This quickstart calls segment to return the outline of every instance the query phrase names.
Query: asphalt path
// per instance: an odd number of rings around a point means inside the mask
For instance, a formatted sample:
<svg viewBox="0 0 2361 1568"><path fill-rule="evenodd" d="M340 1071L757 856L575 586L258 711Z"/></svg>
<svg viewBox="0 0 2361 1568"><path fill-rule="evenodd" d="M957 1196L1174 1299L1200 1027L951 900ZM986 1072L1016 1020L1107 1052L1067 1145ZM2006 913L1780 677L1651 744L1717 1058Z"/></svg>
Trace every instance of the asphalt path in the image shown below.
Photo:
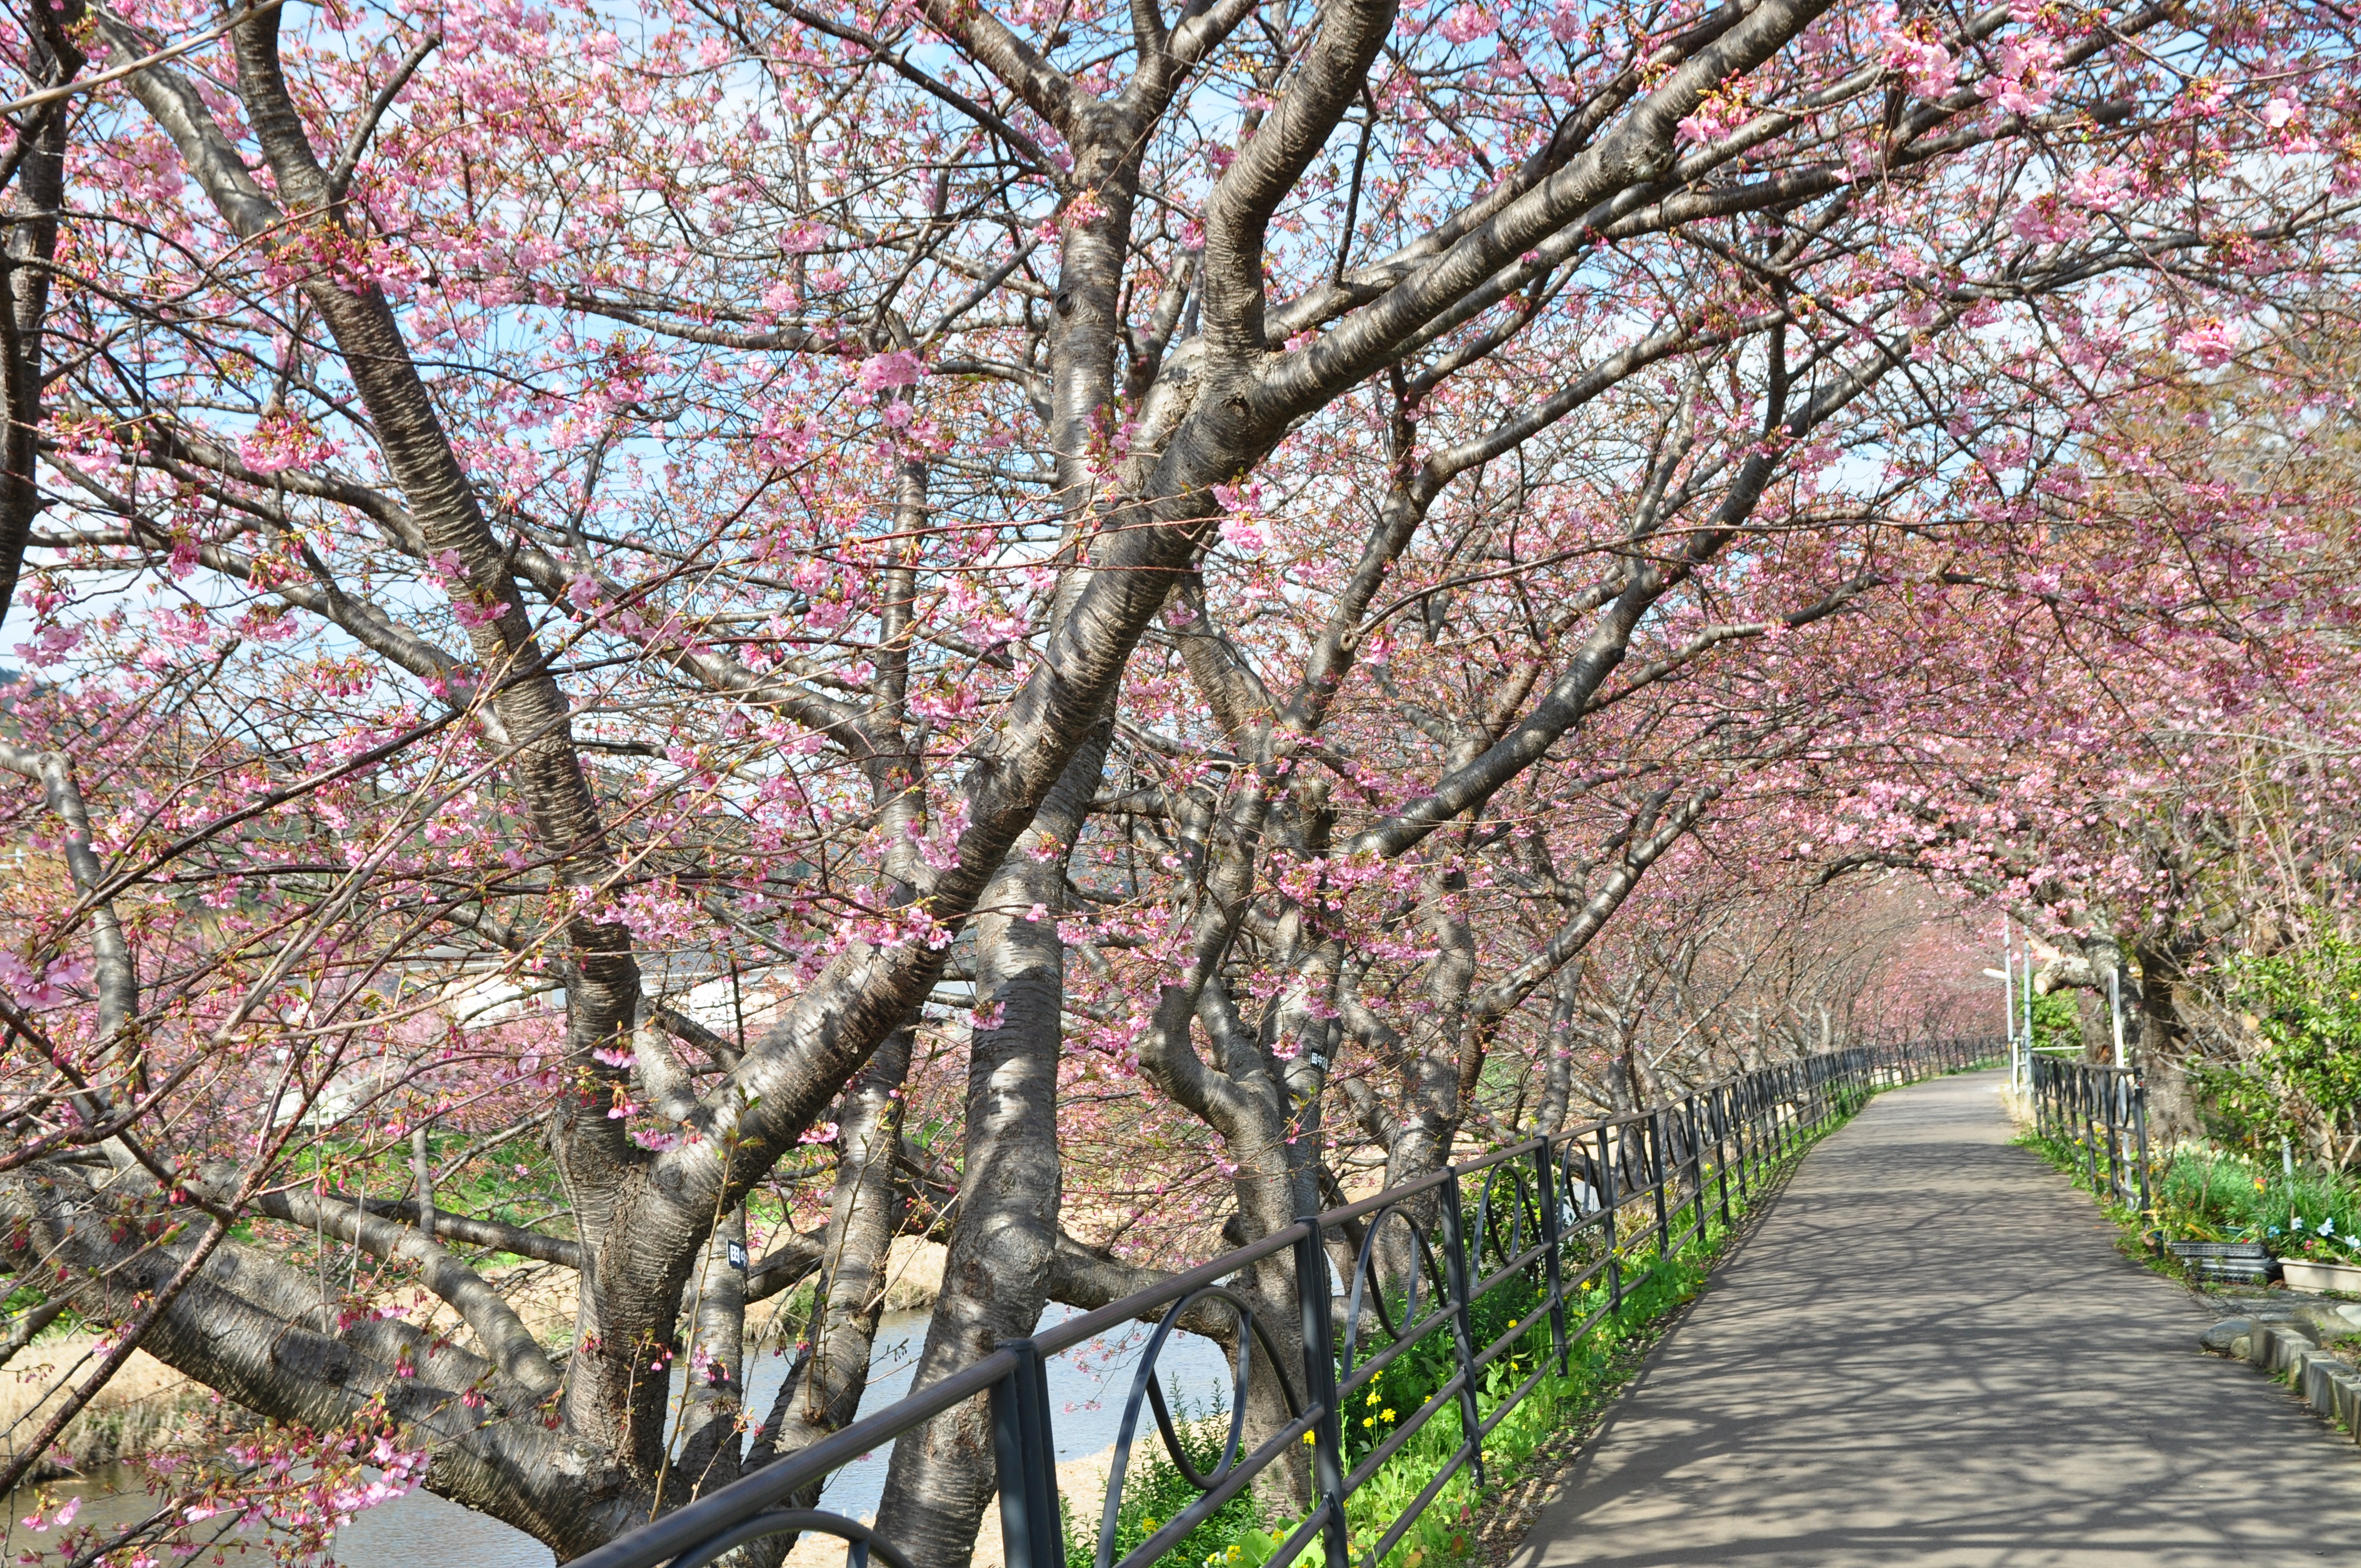
<svg viewBox="0 0 2361 1568"><path fill-rule="evenodd" d="M1528 1535L1515 1568L1806 1565L2202 1565L2361 1563L2361 1453L2278 1384L2197 1347L2210 1317L2185 1289L2126 1259L2090 1198L2011 1140L1994 1074L1979 1072L1884 1093L1805 1159L1759 1225L1662 1345Z"/></svg>

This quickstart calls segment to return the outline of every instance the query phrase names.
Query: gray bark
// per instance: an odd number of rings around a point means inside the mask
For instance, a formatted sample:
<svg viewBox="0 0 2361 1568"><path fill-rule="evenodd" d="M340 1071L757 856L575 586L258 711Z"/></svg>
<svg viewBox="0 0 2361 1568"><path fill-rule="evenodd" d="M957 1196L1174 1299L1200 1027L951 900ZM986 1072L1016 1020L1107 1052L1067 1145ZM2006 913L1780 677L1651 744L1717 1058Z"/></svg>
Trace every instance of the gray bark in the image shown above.
<svg viewBox="0 0 2361 1568"><path fill-rule="evenodd" d="M793 1454L855 1420L865 1386L886 1285L891 1244L902 1226L908 1203L896 1174L903 1112L901 1091L909 1065L915 1030L906 1027L888 1036L847 1096L840 1121L840 1157L825 1251L825 1271L796 1364L746 1457L749 1471Z"/></svg>
<svg viewBox="0 0 2361 1568"><path fill-rule="evenodd" d="M1063 1186L1056 1113L1064 994L1064 945L1057 932L1068 861L1101 776L1112 725L1102 722L1081 748L984 896L978 920L976 995L981 1007L1000 1009L997 1023L975 1027L971 1038L963 1172L947 1251L944 1279L912 1387L920 1390L992 1354L1005 1341L1031 1335L1047 1303ZM973 1404L950 1412L898 1441L878 1512L881 1530L918 1562L965 1562L995 1486L987 1411Z"/></svg>
<svg viewBox="0 0 2361 1568"><path fill-rule="evenodd" d="M689 1347L678 1427L660 1489L664 1508L676 1507L738 1478L744 1425L746 1271L730 1261L733 1246L742 1258L748 1234L743 1207L732 1212L708 1238L700 1268L693 1278L681 1313L689 1322Z"/></svg>
<svg viewBox="0 0 2361 1568"><path fill-rule="evenodd" d="M1534 1118L1533 1132L1541 1136L1554 1135L1566 1124L1574 1080L1573 1055L1579 1013L1578 970L1571 966L1560 970L1554 991L1552 1010L1547 1030L1547 1056L1543 1092Z"/></svg>

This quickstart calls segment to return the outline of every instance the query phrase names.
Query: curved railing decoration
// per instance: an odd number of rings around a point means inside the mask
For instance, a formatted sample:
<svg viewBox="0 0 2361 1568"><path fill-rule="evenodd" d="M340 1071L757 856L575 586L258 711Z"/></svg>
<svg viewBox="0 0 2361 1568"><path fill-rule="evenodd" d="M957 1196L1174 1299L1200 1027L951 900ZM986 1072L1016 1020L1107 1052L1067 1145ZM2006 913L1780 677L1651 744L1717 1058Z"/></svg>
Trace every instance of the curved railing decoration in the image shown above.
<svg viewBox="0 0 2361 1568"><path fill-rule="evenodd" d="M1006 1568L1067 1568L1045 1361L1132 1321L1154 1321L1123 1410L1092 1555L1096 1568L1153 1565L1274 1465L1310 1464L1289 1474L1308 1487L1309 1507L1267 1556L1276 1565L1314 1551L1324 1568L1381 1563L1455 1474L1484 1477L1483 1442L1600 1321L1622 1311L1628 1273L1670 1257L1708 1229L1709 1209L1725 1223L1770 1166L1878 1088L1978 1064L2000 1054L1998 1039L1846 1049L1738 1075L1664 1104L1536 1138L1297 1223L1131 1297L1022 1340L809 1447L576 1560L569 1568L703 1568L757 1539L795 1534L831 1535L847 1542L847 1568L917 1568L864 1521L790 1503L845 1464L974 1398L989 1398ZM1209 1470L1199 1466L1156 1380L1158 1363L1183 1319L1210 1302L1230 1313L1235 1347L1228 1426ZM1444 1409L1456 1409L1458 1442L1422 1489L1373 1536L1348 1541L1346 1504ZM1118 1520L1145 1409L1175 1470L1198 1497L1117 1558ZM1386 1431L1349 1433L1343 1418L1392 1373L1410 1378L1420 1401ZM1249 1453L1248 1400L1258 1366L1279 1387L1287 1420ZM1276 1303L1247 1281L1284 1274L1293 1279L1293 1345L1272 1332ZM1550 1348L1523 1371L1517 1353L1546 1321ZM1478 1398L1497 1369L1516 1379L1485 1414ZM1600 1304L1576 1322L1569 1312L1598 1297Z"/></svg>
<svg viewBox="0 0 2361 1568"><path fill-rule="evenodd" d="M1172 1303L1157 1325L1142 1353L1115 1440L1095 1559L1099 1568L1106 1568L1113 1562L1123 1486L1143 1397L1150 1408L1167 1454L1186 1483L1218 1504L1235 1494L1255 1470L1241 1472L1253 1351L1259 1343L1275 1369L1281 1368L1280 1353L1247 1299L1221 1286L1203 1286ZM1229 1429L1212 1475L1200 1474L1181 1440L1154 1374L1162 1350L1183 1315L1200 1301L1215 1299L1228 1304L1238 1324ZM1300 1438L1308 1428L1294 1388L1281 1370L1278 1377L1292 1425L1279 1442Z"/></svg>
<svg viewBox="0 0 2361 1568"><path fill-rule="evenodd" d="M2035 1052L2032 1057L2031 1093L2039 1134L2081 1146L2091 1190L2106 1192L2116 1203L2133 1203L2142 1213L2149 1210L2149 1159L2144 1086L2136 1069L2068 1059Z"/></svg>

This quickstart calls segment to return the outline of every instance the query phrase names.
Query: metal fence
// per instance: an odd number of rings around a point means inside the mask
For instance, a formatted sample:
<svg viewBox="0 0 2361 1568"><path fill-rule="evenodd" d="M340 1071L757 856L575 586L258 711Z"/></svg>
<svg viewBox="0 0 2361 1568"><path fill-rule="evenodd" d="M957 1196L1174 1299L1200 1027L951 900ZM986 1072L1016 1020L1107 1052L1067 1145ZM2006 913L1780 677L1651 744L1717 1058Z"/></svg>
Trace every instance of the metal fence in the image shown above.
<svg viewBox="0 0 2361 1568"><path fill-rule="evenodd" d="M2144 1086L2136 1069L2037 1055L2033 1058L2032 1092L2038 1133L2048 1139L2080 1146L2091 1190L2105 1192L2120 1204L2134 1201L2142 1212L2149 1209L2149 1161Z"/></svg>
<svg viewBox="0 0 2361 1568"><path fill-rule="evenodd" d="M700 1568L756 1540L791 1534L827 1534L846 1541L848 1568L918 1568L863 1521L796 1504L840 1467L977 1397L988 1398L1006 1568L1068 1568L1045 1363L1061 1352L1136 1322L1153 1321L1119 1429L1103 1509L1082 1536L1096 1568L1146 1568L1268 1471L1305 1500L1302 1515L1267 1560L1282 1566L1311 1552L1325 1568L1380 1563L1455 1475L1466 1469L1482 1485L1485 1439L1601 1321L1622 1311L1628 1285L1706 1230L1710 1212L1729 1223L1733 1185L1742 1203L1773 1165L1881 1088L1997 1060L2004 1047L1999 1037L1839 1050L1737 1075L1659 1105L1533 1139L1299 1222L1148 1289L1021 1340L803 1450L576 1560L568 1568ZM1218 1464L1202 1471L1185 1453L1156 1379L1157 1360L1184 1316L1209 1302L1226 1309L1234 1348L1232 1409ZM1456 1410L1458 1442L1426 1486L1392 1519L1348 1542L1347 1501L1444 1409ZM1144 1405L1179 1470L1202 1495L1117 1558L1117 1517ZM1416 1391L1423 1402L1380 1438L1348 1433L1342 1413L1407 1355L1435 1341L1448 1346L1437 1381ZM1247 1453L1245 1419L1257 1355L1281 1385L1287 1419ZM1293 1300L1275 1301L1248 1280L1290 1276ZM1512 1386L1489 1375L1532 1365ZM1273 1332L1275 1312L1294 1319L1290 1333ZM1499 1389L1488 1411L1479 1398L1489 1380Z"/></svg>

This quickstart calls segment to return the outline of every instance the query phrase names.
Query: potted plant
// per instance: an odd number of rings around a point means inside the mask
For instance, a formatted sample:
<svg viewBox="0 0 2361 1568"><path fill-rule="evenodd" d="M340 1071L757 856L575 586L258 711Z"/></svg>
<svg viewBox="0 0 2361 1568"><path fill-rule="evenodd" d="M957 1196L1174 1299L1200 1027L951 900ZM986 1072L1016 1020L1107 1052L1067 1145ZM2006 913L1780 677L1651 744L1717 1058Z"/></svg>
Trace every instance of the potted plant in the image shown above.
<svg viewBox="0 0 2361 1568"><path fill-rule="evenodd" d="M2301 1214L2292 1217L2285 1233L2274 1236L2285 1280L2291 1288L2361 1294L2361 1266L2353 1239L2339 1234L2333 1215L2309 1224Z"/></svg>

